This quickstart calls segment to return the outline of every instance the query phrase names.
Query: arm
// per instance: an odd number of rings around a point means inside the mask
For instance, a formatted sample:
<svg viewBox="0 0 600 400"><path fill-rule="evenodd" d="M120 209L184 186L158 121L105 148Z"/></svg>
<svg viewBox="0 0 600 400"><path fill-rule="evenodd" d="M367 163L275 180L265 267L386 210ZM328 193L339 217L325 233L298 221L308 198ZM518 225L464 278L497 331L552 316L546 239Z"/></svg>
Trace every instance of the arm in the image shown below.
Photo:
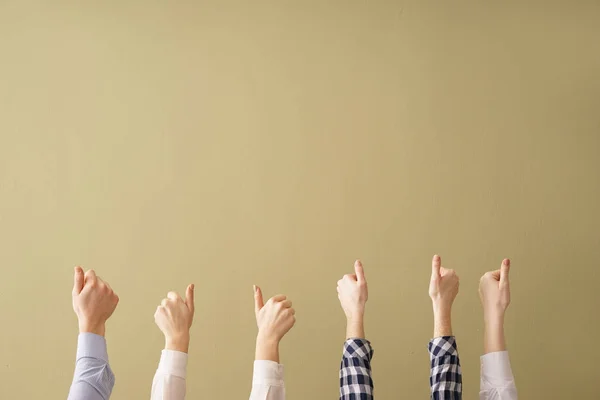
<svg viewBox="0 0 600 400"><path fill-rule="evenodd" d="M443 268L441 264L441 258L435 255L432 262L432 274L430 282L429 293L432 300L434 317L434 338L429 342L430 366L430 381L431 399L438 400L447 400L462 399L462 375L456 342L452 332L451 316L453 303L458 293L459 279L454 270Z"/></svg>
<svg viewBox="0 0 600 400"><path fill-rule="evenodd" d="M430 377L431 399L437 400L440 399L462 399L462 375L456 342L454 336L444 336L432 339L429 343L429 351L431 364L430 367Z"/></svg>
<svg viewBox="0 0 600 400"><path fill-rule="evenodd" d="M84 274L82 267L76 267L74 273L74 284L72 293L73 307L79 322L79 331L77 357L73 381L68 396L68 400L108 400L114 387L115 377L109 365L106 341L104 337L106 320L112 315L118 303L118 297L107 283L98 278L92 269Z"/></svg>
<svg viewBox="0 0 600 400"><path fill-rule="evenodd" d="M480 400L517 400L517 391L506 346L504 330L504 316L510 302L510 287L509 280L510 260L504 259L499 270L488 272L481 278L479 291L484 313L484 354L481 359Z"/></svg>
<svg viewBox="0 0 600 400"><path fill-rule="evenodd" d="M166 298L162 300L155 313L155 322L165 337L165 348L162 352L158 368L153 379L151 396L151 400L184 400L186 395L186 377L190 336L189 331L193 322L194 312L194 285L192 284L186 289L186 297L184 301L176 292L169 292Z"/></svg>
<svg viewBox="0 0 600 400"><path fill-rule="evenodd" d="M283 295L274 296L264 304L261 288L254 286L255 312L258 329L256 344L253 379L250 400L285 400L286 395L284 381L284 367L279 362L279 344L284 335L295 325L295 311L292 307L292 303Z"/></svg>
<svg viewBox="0 0 600 400"><path fill-rule="evenodd" d="M368 299L368 289L363 266L358 259L354 265L355 273L346 275L338 281L337 291L339 300L347 319L346 330L346 341L344 345L339 375L340 387L340 400L372 400L374 396L374 385L372 377L371 363L373 352L370 342L365 339L364 318L365 306Z"/></svg>
<svg viewBox="0 0 600 400"><path fill-rule="evenodd" d="M114 375L109 365L105 338L101 336L91 333L80 333L78 341L78 345L76 365L73 381L70 390L68 400L109 400L115 381Z"/></svg>
<svg viewBox="0 0 600 400"><path fill-rule="evenodd" d="M372 379L371 362L374 352L369 341L362 339L349 339L344 343L343 354L340 369L339 377L340 381L340 400L352 400L356 399L365 400L372 400L374 397L374 384Z"/></svg>

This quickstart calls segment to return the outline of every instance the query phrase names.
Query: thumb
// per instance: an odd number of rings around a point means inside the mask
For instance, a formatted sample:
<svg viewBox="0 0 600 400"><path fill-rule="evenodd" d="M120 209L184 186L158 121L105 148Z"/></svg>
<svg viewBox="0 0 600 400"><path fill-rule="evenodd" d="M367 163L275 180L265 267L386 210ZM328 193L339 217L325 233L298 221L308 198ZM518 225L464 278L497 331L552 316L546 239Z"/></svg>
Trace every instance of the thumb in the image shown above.
<svg viewBox="0 0 600 400"><path fill-rule="evenodd" d="M432 279L435 278L439 278L440 276L441 262L441 257L438 255L434 255L434 256L432 260Z"/></svg>
<svg viewBox="0 0 600 400"><path fill-rule="evenodd" d="M504 259L501 266L500 273L500 282L503 283L508 283L509 281L510 260L508 259Z"/></svg>
<svg viewBox="0 0 600 400"><path fill-rule="evenodd" d="M76 266L74 270L74 278L73 295L78 295L82 290L84 286L84 274L83 270L80 266Z"/></svg>
<svg viewBox="0 0 600 400"><path fill-rule="evenodd" d="M361 261L360 260L356 260L354 266L355 272L357 279L358 283L361 283L366 281L364 273L364 269Z"/></svg>
<svg viewBox="0 0 600 400"><path fill-rule="evenodd" d="M255 313L258 314L258 313L264 306L263 296L260 287L254 285L254 291L255 309Z"/></svg>
<svg viewBox="0 0 600 400"><path fill-rule="evenodd" d="M195 287L194 284L191 284L187 287L186 292L186 297L185 302L188 308L192 313L195 311L194 296L194 291Z"/></svg>

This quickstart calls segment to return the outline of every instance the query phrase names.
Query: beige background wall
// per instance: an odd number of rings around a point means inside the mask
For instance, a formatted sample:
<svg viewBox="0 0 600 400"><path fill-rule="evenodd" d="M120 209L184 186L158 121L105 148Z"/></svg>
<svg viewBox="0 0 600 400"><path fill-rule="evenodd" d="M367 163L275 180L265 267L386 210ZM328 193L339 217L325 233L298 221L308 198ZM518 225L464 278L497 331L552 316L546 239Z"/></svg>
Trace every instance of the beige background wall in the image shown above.
<svg viewBox="0 0 600 400"><path fill-rule="evenodd" d="M166 292L195 281L199 292L189 371L189 399L244 399L249 395L255 330L251 286L260 283L268 296L280 291L293 298L299 322L282 344L289 399L336 399L339 356L345 329L334 286L358 256L364 261L370 286L367 332L375 347L374 372L378 399L428 398L428 357L425 347L432 330L427 287L431 255L437 252L461 274L461 292L456 304L454 321L464 368L465 399L477 398L482 335L477 290L478 277L508 256L513 260L513 302L507 320L508 340L521 399L596 398L598 373L600 173L600 8L591 1L519 5L457 2L311 1L81 2L1 1L0 15L0 399L65 399L71 379L78 328L70 304L72 266L93 268L116 289L122 300L108 327L109 352L117 380L113 399L147 399L163 342L153 320L154 309Z"/></svg>

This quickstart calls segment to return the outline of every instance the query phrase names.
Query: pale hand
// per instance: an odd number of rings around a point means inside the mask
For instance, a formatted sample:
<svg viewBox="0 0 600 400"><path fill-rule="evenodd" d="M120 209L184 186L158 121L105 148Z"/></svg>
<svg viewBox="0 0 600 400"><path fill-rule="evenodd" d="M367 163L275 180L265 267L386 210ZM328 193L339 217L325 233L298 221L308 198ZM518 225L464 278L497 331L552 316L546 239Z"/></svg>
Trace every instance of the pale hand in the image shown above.
<svg viewBox="0 0 600 400"><path fill-rule="evenodd" d="M255 285L254 289L255 309L255 313L258 329L258 339L262 342L279 343L283 337L294 325L296 321L295 315L295 311L292 307L292 302L283 295L278 295L271 298L265 303L264 303L261 289Z"/></svg>
<svg viewBox="0 0 600 400"><path fill-rule="evenodd" d="M179 351L187 353L188 351L190 338L189 331L192 326L195 308L194 307L194 285L190 284L186 290L186 297L184 301L176 292L169 292L166 297L157 308L154 316L156 324L165 336L165 349Z"/></svg>
<svg viewBox="0 0 600 400"><path fill-rule="evenodd" d="M354 264L355 274L345 274L337 283L337 289L339 301L348 321L362 321L364 315L366 303L368 299L368 288L364 273L364 269L362 263L358 260Z"/></svg>
<svg viewBox="0 0 600 400"><path fill-rule="evenodd" d="M92 333L105 336L105 324L116 308L120 298L116 295L107 282L96 276L94 270L89 270L84 274L82 267L76 267L74 271L74 284L72 294L73 309L77 316L79 321L79 327L80 333Z"/></svg>
<svg viewBox="0 0 600 400"><path fill-rule="evenodd" d="M503 318L506 310L510 303L510 285L509 281L510 259L504 259L499 270L491 271L483 275L480 281L479 290L480 299L484 310L484 315L486 319Z"/></svg>
<svg viewBox="0 0 600 400"><path fill-rule="evenodd" d="M437 255L433 257L432 264L432 273L429 288L429 295L431 298L434 306L434 310L442 312L449 312L458 293L459 289L459 278L453 269L446 269L441 266L441 258Z"/></svg>

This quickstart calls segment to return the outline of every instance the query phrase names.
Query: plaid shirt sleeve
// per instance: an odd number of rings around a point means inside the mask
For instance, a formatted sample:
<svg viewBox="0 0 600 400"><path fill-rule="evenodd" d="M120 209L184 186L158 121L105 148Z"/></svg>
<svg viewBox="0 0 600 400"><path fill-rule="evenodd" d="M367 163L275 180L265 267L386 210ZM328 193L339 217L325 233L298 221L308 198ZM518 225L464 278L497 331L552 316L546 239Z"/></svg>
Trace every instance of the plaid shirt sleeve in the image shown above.
<svg viewBox="0 0 600 400"><path fill-rule="evenodd" d="M433 339L429 342L429 350L431 363L430 378L431 400L458 400L462 399L462 375L457 347L455 336L446 336Z"/></svg>
<svg viewBox="0 0 600 400"><path fill-rule="evenodd" d="M349 339L344 343L343 354L339 373L340 381L340 400L373 400L373 396L374 386L371 374L371 362L374 352L369 341L362 339Z"/></svg>

